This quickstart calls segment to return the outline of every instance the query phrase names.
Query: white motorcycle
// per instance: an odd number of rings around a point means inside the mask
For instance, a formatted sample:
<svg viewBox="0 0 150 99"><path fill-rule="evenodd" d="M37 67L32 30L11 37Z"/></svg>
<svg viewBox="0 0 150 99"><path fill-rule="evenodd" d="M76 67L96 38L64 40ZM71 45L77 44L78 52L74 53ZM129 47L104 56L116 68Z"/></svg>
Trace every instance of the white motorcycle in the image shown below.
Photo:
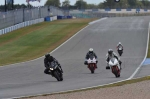
<svg viewBox="0 0 150 99"><path fill-rule="evenodd" d="M91 73L95 73L94 72L97 67L97 61L95 57L93 56L92 56L87 60L88 66L89 70L90 68Z"/></svg>
<svg viewBox="0 0 150 99"><path fill-rule="evenodd" d="M108 64L110 66L106 67L106 69L110 69L111 67L112 73L117 77L115 78L120 77L120 71L121 73L120 65L117 59L115 58L111 58Z"/></svg>

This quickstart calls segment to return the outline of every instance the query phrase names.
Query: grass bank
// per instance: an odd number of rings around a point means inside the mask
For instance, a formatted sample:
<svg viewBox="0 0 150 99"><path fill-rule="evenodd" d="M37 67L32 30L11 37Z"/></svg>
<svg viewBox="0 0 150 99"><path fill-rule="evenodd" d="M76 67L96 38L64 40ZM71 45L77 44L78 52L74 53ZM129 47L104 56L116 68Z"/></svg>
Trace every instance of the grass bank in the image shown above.
<svg viewBox="0 0 150 99"><path fill-rule="evenodd" d="M87 25L88 25L88 23L96 19L68 19L66 20L59 20L51 22L45 22L37 24L27 27L14 31L10 33L5 34L0 36L0 66L9 64L21 62L31 60L42 56L46 53L51 51L61 44L77 32Z"/></svg>

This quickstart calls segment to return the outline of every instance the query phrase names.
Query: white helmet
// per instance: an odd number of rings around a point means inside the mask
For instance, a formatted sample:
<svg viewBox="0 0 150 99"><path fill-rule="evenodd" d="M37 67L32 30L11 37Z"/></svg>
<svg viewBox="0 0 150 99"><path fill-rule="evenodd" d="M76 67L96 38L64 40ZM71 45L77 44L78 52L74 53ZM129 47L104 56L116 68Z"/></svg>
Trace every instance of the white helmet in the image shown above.
<svg viewBox="0 0 150 99"><path fill-rule="evenodd" d="M93 52L93 48L91 48L90 47L89 52Z"/></svg>
<svg viewBox="0 0 150 99"><path fill-rule="evenodd" d="M118 43L121 44L121 42Z"/></svg>

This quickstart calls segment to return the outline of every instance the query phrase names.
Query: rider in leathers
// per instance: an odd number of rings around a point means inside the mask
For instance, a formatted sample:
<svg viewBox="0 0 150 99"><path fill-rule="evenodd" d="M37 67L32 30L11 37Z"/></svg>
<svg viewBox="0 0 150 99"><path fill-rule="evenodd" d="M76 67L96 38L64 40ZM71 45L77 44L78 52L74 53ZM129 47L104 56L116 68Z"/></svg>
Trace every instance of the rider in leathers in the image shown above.
<svg viewBox="0 0 150 99"><path fill-rule="evenodd" d="M122 47L122 52L123 50L123 46L120 41L117 45L117 49L120 47Z"/></svg>
<svg viewBox="0 0 150 99"><path fill-rule="evenodd" d="M87 61L90 57L92 55L95 57L96 61L96 63L98 63L97 59L97 55L93 52L93 48L90 48L88 53L86 55L85 59L86 59L84 63L86 65L88 65ZM96 67L97 69L97 64Z"/></svg>
<svg viewBox="0 0 150 99"><path fill-rule="evenodd" d="M60 68L60 70L63 74L63 71L60 64L59 63L55 58L48 53L48 54L45 55L44 64L46 68L44 71L45 74L51 74L51 72L49 70L49 66L52 62L56 62Z"/></svg>
<svg viewBox="0 0 150 99"><path fill-rule="evenodd" d="M118 57L118 56L115 52L114 53L112 49L109 49L107 54L106 55L107 59L106 57L107 66L108 66L109 60L114 57L118 60L120 65L120 69L121 69L121 65L122 63Z"/></svg>

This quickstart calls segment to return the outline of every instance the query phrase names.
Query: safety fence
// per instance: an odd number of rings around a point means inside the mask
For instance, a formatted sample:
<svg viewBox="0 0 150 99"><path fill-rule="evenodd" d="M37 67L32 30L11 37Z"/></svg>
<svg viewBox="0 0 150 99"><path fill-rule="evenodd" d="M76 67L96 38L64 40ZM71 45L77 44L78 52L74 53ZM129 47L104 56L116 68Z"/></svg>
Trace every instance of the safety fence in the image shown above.
<svg viewBox="0 0 150 99"><path fill-rule="evenodd" d="M39 18L41 19L37 19L24 22L11 26L0 30L0 35L5 34L18 29L31 25L39 23L44 21L44 18Z"/></svg>
<svg viewBox="0 0 150 99"><path fill-rule="evenodd" d="M20 23L17 24L12 26L8 27L5 28L0 30L0 35L5 34L18 29L28 26L35 24L40 23L45 21L45 18L40 18L38 19L27 21ZM57 20L57 16L53 16L49 18L52 19L48 21L52 21Z"/></svg>
<svg viewBox="0 0 150 99"><path fill-rule="evenodd" d="M50 6L46 6L42 7L30 8L21 9L17 9L12 11L4 12L0 12L0 29L4 29L4 28L8 27L24 22L37 19L42 18L43 18L50 15L51 13L51 16L63 15L63 11L56 7Z"/></svg>
<svg viewBox="0 0 150 99"><path fill-rule="evenodd" d="M144 13L111 13L97 12L83 12L79 13L70 13L70 15L75 17L78 18L96 18L109 17L122 17L135 16L150 16L150 12Z"/></svg>

